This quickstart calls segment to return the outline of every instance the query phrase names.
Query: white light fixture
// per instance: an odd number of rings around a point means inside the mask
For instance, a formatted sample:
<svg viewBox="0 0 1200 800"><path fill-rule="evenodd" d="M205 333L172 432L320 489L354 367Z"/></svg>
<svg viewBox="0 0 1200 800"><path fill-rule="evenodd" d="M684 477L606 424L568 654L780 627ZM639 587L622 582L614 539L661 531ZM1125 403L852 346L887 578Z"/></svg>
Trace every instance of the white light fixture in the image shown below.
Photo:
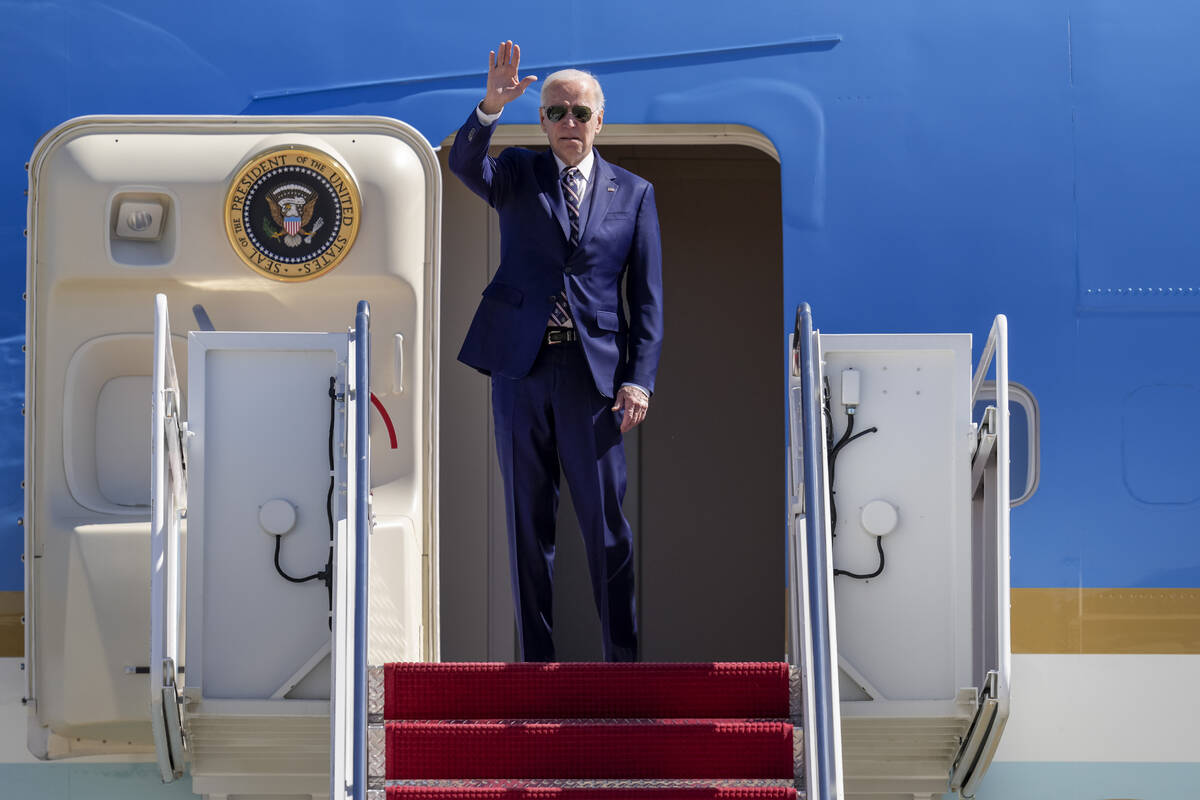
<svg viewBox="0 0 1200 800"><path fill-rule="evenodd" d="M877 499L869 502L861 510L861 524L866 531L875 536L883 536L895 531L899 520L897 509L887 501Z"/></svg>
<svg viewBox="0 0 1200 800"><path fill-rule="evenodd" d="M294 528L296 520L296 509L289 501L277 498L268 501L259 507L259 521L264 531L273 535L282 535L288 533Z"/></svg>

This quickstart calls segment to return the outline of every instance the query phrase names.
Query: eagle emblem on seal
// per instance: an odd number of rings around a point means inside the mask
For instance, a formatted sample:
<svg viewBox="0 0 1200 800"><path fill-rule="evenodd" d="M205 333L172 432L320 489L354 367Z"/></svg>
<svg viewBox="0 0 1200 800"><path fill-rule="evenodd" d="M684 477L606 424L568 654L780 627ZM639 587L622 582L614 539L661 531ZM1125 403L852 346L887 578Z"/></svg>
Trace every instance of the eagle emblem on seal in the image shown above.
<svg viewBox="0 0 1200 800"><path fill-rule="evenodd" d="M280 227L276 228L267 220L263 219L263 232L274 239L281 239L287 247L296 247L302 242L311 243L313 235L324 225L324 219L320 217L312 221L317 205L318 193L313 189L301 183L287 183L274 188L265 196L272 220Z"/></svg>

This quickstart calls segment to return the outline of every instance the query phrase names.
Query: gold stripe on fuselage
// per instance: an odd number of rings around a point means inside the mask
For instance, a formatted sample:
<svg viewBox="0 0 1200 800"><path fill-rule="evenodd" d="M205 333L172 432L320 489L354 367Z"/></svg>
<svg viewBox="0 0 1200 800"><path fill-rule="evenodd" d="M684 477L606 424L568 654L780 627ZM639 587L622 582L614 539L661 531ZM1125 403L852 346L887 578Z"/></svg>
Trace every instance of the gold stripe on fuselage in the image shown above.
<svg viewBox="0 0 1200 800"><path fill-rule="evenodd" d="M1184 588L1013 588L1012 593L1012 651L1018 653L1074 654L1200 654L1200 589Z"/></svg>

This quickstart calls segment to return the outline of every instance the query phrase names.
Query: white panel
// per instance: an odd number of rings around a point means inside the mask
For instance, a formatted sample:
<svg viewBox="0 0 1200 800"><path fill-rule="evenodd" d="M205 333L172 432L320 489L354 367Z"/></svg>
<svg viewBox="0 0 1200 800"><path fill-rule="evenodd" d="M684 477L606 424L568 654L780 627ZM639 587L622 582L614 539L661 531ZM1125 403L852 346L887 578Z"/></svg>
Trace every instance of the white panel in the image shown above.
<svg viewBox="0 0 1200 800"><path fill-rule="evenodd" d="M1200 718L1200 698L1193 688L1200 671L1200 655L1081 655L1013 654L1011 714L994 761L1065 762L1138 762L1195 763L1200 757L1200 738L1196 733L1196 720Z"/></svg>
<svg viewBox="0 0 1200 800"><path fill-rule="evenodd" d="M851 367L860 373L861 391L854 432L877 426L878 430L846 445L837 456L833 498L838 514L833 550L833 567L861 574L874 572L878 563L876 539L861 526L861 509L875 500L886 501L898 511L898 524L883 540L886 565L880 577L864 581L842 576L834 578L839 652L886 700L952 700L959 688L969 684L969 540L968 453L970 366L970 337L965 335L878 336L825 334L821 336L825 375L830 376L834 435L830 447L842 436L847 420L841 404L841 371Z"/></svg>
<svg viewBox="0 0 1200 800"><path fill-rule="evenodd" d="M193 348L192 398L194 441L203 442L203 457L192 461L189 491L191 530L188 562L194 567L203 558L200 586L194 572L188 587L188 609L200 608L201 645L196 648L194 617L189 617L188 653L195 654L189 661L187 686L201 685L205 698L268 698L330 639L327 592L320 579L294 585L278 575L273 563L275 537L262 531L258 507L273 499L285 499L297 509L296 527L282 538L280 564L289 575L302 578L325 568L331 540L325 508L329 477L328 434L330 422L329 377L340 375L333 343L346 341L344 335L196 333L192 342L208 344L203 356ZM307 681L308 696L328 697L328 676L319 687ZM339 422L335 448L343 440Z"/></svg>
<svg viewBox="0 0 1200 800"><path fill-rule="evenodd" d="M96 410L96 471L100 492L107 501L120 505L148 507L150 503L150 427L148 422L150 414L151 382L149 376L123 376L109 379L100 390Z"/></svg>
<svg viewBox="0 0 1200 800"><path fill-rule="evenodd" d="M73 529L66 556L71 578L63 607L66 640L61 644L63 658L56 675L62 680L56 702L43 710L49 719L64 722L60 730L67 731L67 725L82 726L111 723L110 732L126 728L130 740L149 742L149 709L145 680L126 673L126 668L146 664L149 653L150 556L148 522L81 526ZM126 620L124 625L103 624L112 619ZM45 677L50 680L56 673L48 671ZM90 577L104 575L102 581Z"/></svg>

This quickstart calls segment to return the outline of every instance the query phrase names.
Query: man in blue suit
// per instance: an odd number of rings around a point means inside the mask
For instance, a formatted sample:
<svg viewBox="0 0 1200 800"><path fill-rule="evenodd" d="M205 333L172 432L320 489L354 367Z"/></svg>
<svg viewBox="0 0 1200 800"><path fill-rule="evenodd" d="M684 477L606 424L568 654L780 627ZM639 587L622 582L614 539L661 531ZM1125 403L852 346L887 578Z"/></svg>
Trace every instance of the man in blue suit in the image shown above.
<svg viewBox="0 0 1200 800"><path fill-rule="evenodd" d="M459 131L449 155L450 168L472 190L498 211L501 229L501 264L486 288L459 355L459 360L491 376L497 451L504 480L511 570L522 658L528 661L554 661L552 591L560 465L568 483L584 538L606 661L634 661L638 652L631 529L620 509L627 484L622 435L644 420L654 385L663 334L660 237L653 188L646 180L603 160L591 145L603 122L604 98L596 78L573 69L554 73L543 84L539 117L550 146L548 153L510 147L493 159L487 148L502 107L523 94L536 76L518 77L520 48L509 40L489 55L487 94Z"/></svg>

